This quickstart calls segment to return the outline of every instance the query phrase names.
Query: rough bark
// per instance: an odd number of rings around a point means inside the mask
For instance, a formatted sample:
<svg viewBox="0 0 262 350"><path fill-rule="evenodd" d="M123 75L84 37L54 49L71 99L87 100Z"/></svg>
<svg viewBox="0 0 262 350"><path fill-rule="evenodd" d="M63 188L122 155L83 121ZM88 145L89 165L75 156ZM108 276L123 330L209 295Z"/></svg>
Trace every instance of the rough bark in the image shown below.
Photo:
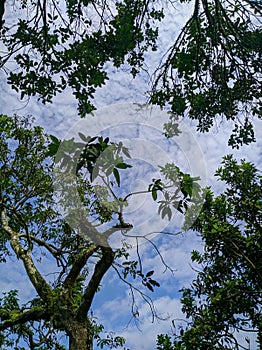
<svg viewBox="0 0 262 350"><path fill-rule="evenodd" d="M72 289L73 286L82 269L85 265L89 257L92 256L93 253L99 249L99 247L95 245L93 245L85 250L81 255L80 253L73 265L65 280L63 284L63 288L66 289Z"/></svg>
<svg viewBox="0 0 262 350"><path fill-rule="evenodd" d="M79 322L79 321L72 320L68 322L68 331L67 331L69 338L69 350L93 350L93 331L92 326L89 320L87 318L86 321Z"/></svg>
<svg viewBox="0 0 262 350"><path fill-rule="evenodd" d="M44 307L37 306L27 311L22 312L24 311L19 312L16 310L10 312L0 308L0 317L1 321L0 326L0 331L4 330L10 327L12 327L16 325L22 324L28 321L32 321L47 320L50 316L47 311Z"/></svg>
<svg viewBox="0 0 262 350"><path fill-rule="evenodd" d="M18 259L21 259L25 268L27 274L31 282L38 294L45 302L49 301L52 294L52 290L46 281L40 273L36 267L30 254L30 249L26 250L22 248L19 242L19 235L9 226L5 208L3 209L1 214L2 224L3 228L10 237L10 244Z"/></svg>

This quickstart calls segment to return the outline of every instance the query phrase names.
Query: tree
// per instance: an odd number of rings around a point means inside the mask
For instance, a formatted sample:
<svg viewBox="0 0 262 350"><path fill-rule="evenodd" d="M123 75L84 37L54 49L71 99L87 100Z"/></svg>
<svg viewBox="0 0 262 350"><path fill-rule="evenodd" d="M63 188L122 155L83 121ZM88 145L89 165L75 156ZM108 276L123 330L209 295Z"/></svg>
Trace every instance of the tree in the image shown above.
<svg viewBox="0 0 262 350"><path fill-rule="evenodd" d="M129 247L125 239L133 226L125 221L125 208L128 204L128 200L137 193L125 193L126 189L121 187L121 179L120 172L130 170L131 165L125 162L124 157L128 159L131 155L122 143L110 143L108 138L98 137L88 137L80 133L81 142L77 142L73 139L62 142L55 137L46 135L40 127L32 126L30 118L12 117L1 115L0 120L0 209L1 213L0 230L1 263L12 263L8 256L14 256L22 261L25 272L34 288L36 295L24 305L19 304L18 291L12 290L0 299L0 344L3 349L9 346L18 350L24 349L23 344L32 350L49 349L61 350L66 348L59 342L59 333L65 333L69 338L69 350L83 350L92 349L93 339L97 339L100 345L121 346L124 341L120 336L102 340L99 333L103 327L95 323L89 312L95 295L99 289L102 278L110 268L114 268L118 277L130 287L132 292L138 289L132 285L132 279L137 278L141 280L141 295L154 312L151 299L142 288L152 292L160 285L153 277L154 271L143 271L141 258L131 260ZM158 213L171 219L171 207L184 213L194 201L198 201L201 195L201 190L195 178L183 173L174 165L170 164L162 168L163 180L155 178L145 191L155 200L162 198ZM54 281L50 282L41 273L41 264L48 264L53 270ZM121 240L118 247L114 249L110 246L109 240L112 234L121 233Z"/></svg>
<svg viewBox="0 0 262 350"><path fill-rule="evenodd" d="M225 181L227 186L224 192L216 197L208 188L205 202L202 211L191 228L200 233L204 244L204 252L192 251L192 260L200 263L201 269L189 288L183 288L181 298L183 310L187 318L187 326L181 329L173 341L169 335L161 335L158 339L158 349L166 350L183 349L250 349L250 337L246 336L246 344L239 343L238 332L244 332L248 335L252 332L257 335L258 350L262 348L262 315L261 311L262 293L262 264L261 260L262 246L261 228L262 224L262 196L261 185L262 177L253 164L243 160L239 164L231 155L224 157L222 165L216 172L219 180Z"/></svg>
<svg viewBox="0 0 262 350"><path fill-rule="evenodd" d="M2 36L6 51L1 57L2 66L8 68L8 62L12 56L17 64L17 70L12 69L8 74L8 82L22 97L37 95L44 103L51 102L52 97L70 87L78 101L79 116L84 116L95 108L91 101L96 88L104 84L108 78L104 65L110 61L118 68L125 62L130 65L130 72L134 77L143 66L144 54L150 49L157 50L158 27L156 23L164 18L165 9L169 12L167 4L160 4L156 1L129 0L117 1L68 1L64 3L46 0L35 2L20 2L20 14L16 23L6 21L2 27ZM213 126L219 115L233 125L229 144L234 147L255 141L253 126L253 119L261 116L261 14L262 8L259 0L194 0L192 7L192 14L169 49L163 63L156 70L153 86L149 97L151 102L162 106L169 105L171 114L170 121L165 126L166 134L172 137L175 121L186 115L198 123L198 131L208 131ZM10 6L4 13L5 5L3 1L0 18L4 19L12 10ZM181 4L191 0L180 0Z"/></svg>

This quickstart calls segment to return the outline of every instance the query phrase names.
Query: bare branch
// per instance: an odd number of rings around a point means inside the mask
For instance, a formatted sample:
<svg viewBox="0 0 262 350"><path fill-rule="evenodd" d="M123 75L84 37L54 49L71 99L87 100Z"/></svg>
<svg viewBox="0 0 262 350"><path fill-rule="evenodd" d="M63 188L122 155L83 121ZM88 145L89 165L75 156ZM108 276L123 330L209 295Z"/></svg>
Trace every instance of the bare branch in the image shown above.
<svg viewBox="0 0 262 350"><path fill-rule="evenodd" d="M157 313L155 309L153 301L149 296L144 293L139 289L122 277L122 276L115 265L112 265L112 266L116 272L120 280L124 282L125 284L129 286L131 292L132 298L132 312L134 317L138 316L139 314L137 310L134 311L133 306L134 308L135 302L134 291L136 291L148 305L150 309L152 316L152 323L153 323L155 319L165 320L168 318L163 318L157 315Z"/></svg>

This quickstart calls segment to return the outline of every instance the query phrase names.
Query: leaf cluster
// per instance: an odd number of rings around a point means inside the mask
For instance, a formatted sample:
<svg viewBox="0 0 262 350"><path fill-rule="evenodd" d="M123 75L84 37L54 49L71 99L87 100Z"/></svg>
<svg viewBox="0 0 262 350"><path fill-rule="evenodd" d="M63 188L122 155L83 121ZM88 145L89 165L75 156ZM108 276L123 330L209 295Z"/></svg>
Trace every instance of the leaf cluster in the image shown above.
<svg viewBox="0 0 262 350"><path fill-rule="evenodd" d="M15 26L6 22L2 32L2 36L6 51L1 58L1 67L13 57L19 69L9 72L8 81L12 88L21 94L21 98L35 95L44 103L50 103L55 95L64 91L68 87L72 89L74 95L78 102L78 113L83 118L95 108L92 102L96 89L105 84L108 78L107 73L104 68L106 63L112 62L115 67L120 67L125 61L130 65L132 76L136 75L142 66L144 58L144 53L150 49L156 50L156 40L159 33L155 23L163 18L163 11L158 9L154 1L128 0L116 1L66 1L58 4L48 0L43 3L33 2L24 5L19 1L21 14ZM62 10L63 6L67 11ZM30 11L26 10L30 7Z"/></svg>
<svg viewBox="0 0 262 350"><path fill-rule="evenodd" d="M137 277L141 278L142 282L142 284L152 292L154 291L154 287L160 287L160 283L153 279L152 278L153 273L154 275L154 270L148 271L145 275L138 267L138 261L132 260L127 260L122 263L121 268L122 266L122 273L125 280L130 274L134 280Z"/></svg>
<svg viewBox="0 0 262 350"><path fill-rule="evenodd" d="M162 175L164 176L165 182L160 179L153 179L153 183L149 185L148 190L152 193L152 197L155 202L157 199L157 194L160 193L162 194L162 199L158 201L159 205L158 213L161 214L162 219L167 216L170 221L172 217L172 210L175 210L181 213L185 213L189 208L189 204L195 202L201 198L202 189L198 183L200 179L199 177L192 177L188 174L181 171L175 164L171 163L167 163L164 167L159 167Z"/></svg>
<svg viewBox="0 0 262 350"><path fill-rule="evenodd" d="M193 13L180 32L176 40L168 53L165 61L156 72L156 77L151 95L151 101L161 106L169 105L172 114L169 122L166 126L166 135L172 135L176 123L172 116L180 118L186 115L197 122L197 129L202 132L208 132L216 122L218 115L226 120L233 121L234 129L229 140L229 146L238 147L243 144L248 144L255 141L254 131L252 124L252 117L261 117L261 54L262 50L261 41L261 7L258 1L246 1L195 0L195 5Z"/></svg>

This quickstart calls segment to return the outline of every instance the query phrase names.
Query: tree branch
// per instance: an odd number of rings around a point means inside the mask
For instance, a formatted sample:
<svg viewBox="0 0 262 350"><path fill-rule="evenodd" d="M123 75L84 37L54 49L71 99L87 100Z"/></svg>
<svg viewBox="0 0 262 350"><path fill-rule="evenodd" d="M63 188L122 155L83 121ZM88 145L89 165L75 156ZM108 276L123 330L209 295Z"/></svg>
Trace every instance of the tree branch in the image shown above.
<svg viewBox="0 0 262 350"><path fill-rule="evenodd" d="M0 331L4 330L8 328L19 324L23 324L28 321L34 321L43 320L48 318L48 313L45 307L36 306L25 312L20 312L16 310L9 312L8 311L4 309L0 309L0 318L5 321L1 323L0 324Z"/></svg>
<svg viewBox="0 0 262 350"><path fill-rule="evenodd" d="M9 235L10 239L11 246L17 257L17 258L22 260L27 274L30 280L38 294L42 299L44 301L49 301L52 291L50 287L46 281L42 276L36 267L29 253L22 248L19 242L19 235L10 228L12 227L9 226L6 214L6 209L3 209L1 213L2 226L6 233Z"/></svg>
<svg viewBox="0 0 262 350"><path fill-rule="evenodd" d="M0 0L0 31L3 27L4 22L3 18L5 10L5 4L6 0Z"/></svg>
<svg viewBox="0 0 262 350"><path fill-rule="evenodd" d="M102 252L102 256L101 258L96 265L95 268L94 272L90 280L88 285L85 290L77 315L77 318L81 320L81 319L85 319L87 314L89 310L95 294L97 291L100 283L103 277L107 271L112 265L114 260L114 254L111 248L109 247L101 247Z"/></svg>
<svg viewBox="0 0 262 350"><path fill-rule="evenodd" d="M148 305L151 311L152 317L152 323L153 323L155 319L164 320L165 320L169 317L162 317L158 316L154 306L153 300L148 295L141 291L141 290L131 283L129 282L124 278L122 276L118 270L116 266L113 265L113 267L117 274L120 280L124 282L125 284L129 286L131 292L132 298L132 312L134 317L140 316L139 315L138 309L135 309L135 300L134 291L136 291Z"/></svg>
<svg viewBox="0 0 262 350"><path fill-rule="evenodd" d="M100 248L96 245L92 245L92 246L86 249L83 253L79 255L77 259L74 263L63 284L63 289L68 290L66 289L71 289L82 269L85 265L89 257Z"/></svg>

